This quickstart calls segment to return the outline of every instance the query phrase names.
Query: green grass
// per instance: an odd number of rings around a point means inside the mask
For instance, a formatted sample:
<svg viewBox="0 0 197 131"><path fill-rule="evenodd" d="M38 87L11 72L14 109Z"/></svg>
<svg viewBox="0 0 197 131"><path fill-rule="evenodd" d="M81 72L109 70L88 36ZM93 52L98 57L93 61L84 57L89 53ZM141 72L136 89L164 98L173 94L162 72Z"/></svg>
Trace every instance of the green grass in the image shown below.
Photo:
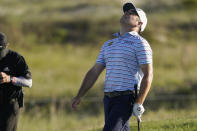
<svg viewBox="0 0 197 131"><path fill-rule="evenodd" d="M51 19L49 20L58 20L56 19L63 20L73 20L73 16L74 17L79 20L79 19L90 18L90 16L94 16L92 18L96 20L98 18L108 17L108 14L104 15L104 14L107 10L110 14L117 15L115 14L120 13L118 9L120 7L121 3L118 1L111 2L106 0L97 1L95 0L90 1L86 0L76 0L72 1L66 0L59 0L55 1L51 0L43 0L39 1L35 0L34 1L24 0L18 2L18 0L8 1L3 0L2 2L1 0L1 6L2 10L1 14L6 16L15 17L19 17L23 19L24 20L31 20L36 21L45 20L49 18ZM96 14L97 15L92 15L92 13Z"/></svg>
<svg viewBox="0 0 197 131"><path fill-rule="evenodd" d="M141 123L141 130L150 131L189 131L187 130L192 131L196 131L197 129L197 123L196 125L197 119L180 119L178 120L167 120L153 121L149 122ZM136 130L137 127L132 126L131 130Z"/></svg>
<svg viewBox="0 0 197 131"><path fill-rule="evenodd" d="M68 114L62 113L64 112L45 114L47 113L40 112L32 113L28 113L28 114L23 112L21 115L19 122L19 130L22 131L36 131L40 130L45 131L96 131L101 131L104 124L104 118L103 113L100 115L95 115L90 116L82 114L77 114L79 115L74 114L74 112ZM196 120L197 115L195 110L191 110L186 112L185 110L160 110L156 112L147 112L143 115L141 125L141 130L144 131L196 131L197 129L197 118ZM136 118L132 117L130 121L131 129L133 131L137 131L137 125Z"/></svg>
<svg viewBox="0 0 197 131"><path fill-rule="evenodd" d="M33 83L33 87L30 89L23 88L25 89L25 94L26 98L30 97L34 97L43 98L67 96L68 97L75 94L79 88L82 81L86 73L91 67L95 62L100 49L98 49L91 47L81 47L69 45L65 46L57 45L53 46L42 45L38 46L35 46L32 48L23 49L25 48L14 48L16 50L22 54L25 58L27 62L30 67L32 73ZM96 86L101 85L104 81L104 72L97 82Z"/></svg>

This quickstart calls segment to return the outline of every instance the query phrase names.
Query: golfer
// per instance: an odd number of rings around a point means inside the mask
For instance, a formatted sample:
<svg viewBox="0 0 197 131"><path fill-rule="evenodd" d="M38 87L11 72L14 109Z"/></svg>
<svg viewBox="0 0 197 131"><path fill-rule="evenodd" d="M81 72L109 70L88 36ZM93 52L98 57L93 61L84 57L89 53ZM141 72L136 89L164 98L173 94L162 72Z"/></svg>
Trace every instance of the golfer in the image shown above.
<svg viewBox="0 0 197 131"><path fill-rule="evenodd" d="M144 38L139 35L139 33L143 32L145 28L147 23L147 19L146 15L142 9L137 8L136 9L132 3L127 3L123 5L123 14L120 20L120 32L115 35L116 37L104 43L95 64L87 73L77 94L74 98L72 102L72 108L75 109L79 104L82 98L93 85L102 71L106 68L106 75L104 89L104 101L105 123L103 131L129 131L129 119L132 114L133 113L139 120L144 111L143 103L148 93L151 86L153 76L152 57L152 52L151 48L149 44ZM140 87L139 94L137 99L135 99L134 87L136 84Z"/></svg>
<svg viewBox="0 0 197 131"><path fill-rule="evenodd" d="M23 107L23 97L22 86L26 87L30 87L32 86L32 82L31 73L26 63L24 58L18 53L14 51L8 49L8 43L5 34L4 34L0 32L0 131L15 131L17 130L17 126L19 113L19 108Z"/></svg>

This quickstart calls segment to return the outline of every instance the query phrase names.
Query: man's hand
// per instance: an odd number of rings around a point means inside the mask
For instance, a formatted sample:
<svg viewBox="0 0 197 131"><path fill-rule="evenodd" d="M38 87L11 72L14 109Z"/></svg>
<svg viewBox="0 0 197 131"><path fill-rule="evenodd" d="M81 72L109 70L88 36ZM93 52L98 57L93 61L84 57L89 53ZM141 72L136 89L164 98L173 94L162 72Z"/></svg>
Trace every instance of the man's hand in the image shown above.
<svg viewBox="0 0 197 131"><path fill-rule="evenodd" d="M142 104L139 104L135 103L133 107L133 115L134 115L137 117L138 121L142 122L141 121L141 116L144 112L145 110Z"/></svg>
<svg viewBox="0 0 197 131"><path fill-rule="evenodd" d="M75 98L72 100L71 106L73 110L77 110L77 107L80 103L81 99L77 97L73 97Z"/></svg>
<svg viewBox="0 0 197 131"><path fill-rule="evenodd" d="M0 72L0 84L7 83L11 82L10 81L10 76L3 72Z"/></svg>

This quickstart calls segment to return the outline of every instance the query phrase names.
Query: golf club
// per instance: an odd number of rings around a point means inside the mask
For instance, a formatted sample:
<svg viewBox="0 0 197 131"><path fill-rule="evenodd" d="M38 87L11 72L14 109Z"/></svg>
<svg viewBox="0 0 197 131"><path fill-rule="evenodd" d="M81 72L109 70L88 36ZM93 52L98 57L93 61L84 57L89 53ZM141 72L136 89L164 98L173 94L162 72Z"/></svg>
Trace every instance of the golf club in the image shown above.
<svg viewBox="0 0 197 131"><path fill-rule="evenodd" d="M135 98L136 100L138 95L137 88L137 84L134 85L135 93ZM137 118L138 127L138 131L140 131L140 120L141 122L140 118Z"/></svg>

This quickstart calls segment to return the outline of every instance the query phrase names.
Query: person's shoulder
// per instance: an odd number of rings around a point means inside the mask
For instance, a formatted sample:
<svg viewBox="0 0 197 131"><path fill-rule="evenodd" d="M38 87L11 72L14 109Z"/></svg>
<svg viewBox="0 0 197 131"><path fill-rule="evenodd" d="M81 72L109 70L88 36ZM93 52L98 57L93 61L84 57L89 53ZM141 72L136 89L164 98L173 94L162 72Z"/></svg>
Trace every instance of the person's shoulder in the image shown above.
<svg viewBox="0 0 197 131"><path fill-rule="evenodd" d="M149 42L147 41L148 40L143 37L141 36L140 35L142 43L145 44L149 44Z"/></svg>
<svg viewBox="0 0 197 131"><path fill-rule="evenodd" d="M10 48L8 53L11 55L16 56L23 56L21 54L13 50L10 50Z"/></svg>
<svg viewBox="0 0 197 131"><path fill-rule="evenodd" d="M138 40L140 41L136 44L140 44L149 45L149 43L145 38L140 35L138 35Z"/></svg>
<svg viewBox="0 0 197 131"><path fill-rule="evenodd" d="M19 59L24 57L19 53L15 51L11 50L9 50L8 53L9 56L14 57Z"/></svg>
<svg viewBox="0 0 197 131"><path fill-rule="evenodd" d="M103 48L107 47L113 44L113 41L114 43L117 39L118 38L115 38L108 40L103 44Z"/></svg>
<svg viewBox="0 0 197 131"><path fill-rule="evenodd" d="M143 48L151 50L151 47L149 43L145 38L140 35L138 35L138 39L136 41L135 39L134 46L137 50L141 49L145 49Z"/></svg>

